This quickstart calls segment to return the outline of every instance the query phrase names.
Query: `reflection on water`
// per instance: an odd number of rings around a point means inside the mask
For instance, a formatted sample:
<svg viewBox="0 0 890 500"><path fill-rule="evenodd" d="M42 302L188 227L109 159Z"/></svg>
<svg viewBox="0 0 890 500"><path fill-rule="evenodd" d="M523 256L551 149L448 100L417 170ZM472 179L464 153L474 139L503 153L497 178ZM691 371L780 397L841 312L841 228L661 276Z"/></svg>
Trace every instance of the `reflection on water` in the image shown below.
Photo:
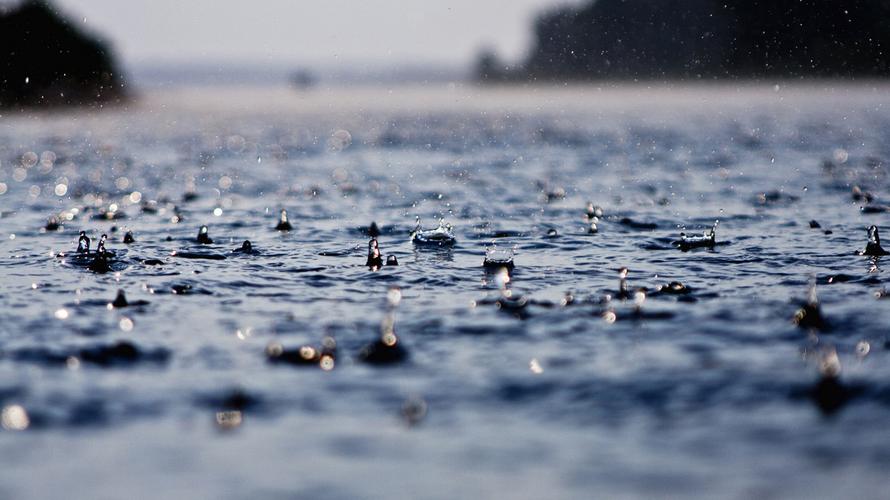
<svg viewBox="0 0 890 500"><path fill-rule="evenodd" d="M695 496L873 496L887 487L888 440L881 431L890 413L886 287L878 231L890 226L882 201L890 196L887 88L826 83L811 86L659 87L323 89L300 95L277 89L180 89L147 94L142 103L104 113L8 114L0 122L0 401L4 432L0 452L16 460L0 471L0 497L55 497L62 487L86 498L115 497L123 483L135 496L182 496L200 476L210 498L245 497L474 497ZM417 218L444 223L411 237ZM107 482L108 472L122 472L121 483Z"/></svg>

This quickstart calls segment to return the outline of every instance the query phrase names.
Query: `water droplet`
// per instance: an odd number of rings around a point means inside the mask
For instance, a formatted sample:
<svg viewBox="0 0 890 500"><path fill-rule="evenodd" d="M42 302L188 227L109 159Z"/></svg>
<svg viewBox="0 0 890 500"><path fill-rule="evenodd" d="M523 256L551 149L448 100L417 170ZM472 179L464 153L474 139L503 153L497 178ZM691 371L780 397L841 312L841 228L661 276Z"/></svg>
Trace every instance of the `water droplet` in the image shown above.
<svg viewBox="0 0 890 500"><path fill-rule="evenodd" d="M119 322L119 326L121 330L125 332L129 332L133 330L134 324L134 323L131 318L123 317Z"/></svg>
<svg viewBox="0 0 890 500"><path fill-rule="evenodd" d="M30 424L29 416L26 411L22 406L15 404L4 407L0 416L0 423L4 429L14 431L19 431L27 429Z"/></svg>
<svg viewBox="0 0 890 500"><path fill-rule="evenodd" d="M833 151L833 157L835 161L842 164L847 162L849 158L849 154L848 151L842 148L838 148Z"/></svg>
<svg viewBox="0 0 890 500"><path fill-rule="evenodd" d="M277 357L282 355L284 351L283 345L277 342L275 342L268 345L266 349L267 355L271 357Z"/></svg>
<svg viewBox="0 0 890 500"><path fill-rule="evenodd" d="M855 350L858 357L862 358L868 355L870 351L870 343L864 340L860 340L856 345Z"/></svg>
<svg viewBox="0 0 890 500"><path fill-rule="evenodd" d="M232 411L227 411L217 412L215 415L216 424L220 430L229 431L235 429L241 425L243 421L243 416L241 411L234 410Z"/></svg>
<svg viewBox="0 0 890 500"><path fill-rule="evenodd" d="M341 129L334 132L331 137L328 141L328 145L331 150L336 151L341 151L349 147L352 141L352 137L350 133L346 130Z"/></svg>
<svg viewBox="0 0 890 500"><path fill-rule="evenodd" d="M37 164L39 157L36 152L30 151L26 151L22 156L21 161L21 165L26 168L30 168Z"/></svg>
<svg viewBox="0 0 890 500"><path fill-rule="evenodd" d="M394 307L398 306L402 298L401 290L397 287L391 287L387 293L387 302L390 307Z"/></svg>
<svg viewBox="0 0 890 500"><path fill-rule="evenodd" d="M495 275L493 280L497 287L505 291L506 287L510 282L510 278L509 271L504 267L499 267Z"/></svg>
<svg viewBox="0 0 890 500"><path fill-rule="evenodd" d="M73 356L69 356L66 360L66 365L68 369L72 370L76 370L80 368L80 361L77 357Z"/></svg>
<svg viewBox="0 0 890 500"><path fill-rule="evenodd" d="M820 373L824 376L831 377L835 377L839 375L841 371L841 364L837 352L834 348L830 348L822 353L822 358L820 362Z"/></svg>

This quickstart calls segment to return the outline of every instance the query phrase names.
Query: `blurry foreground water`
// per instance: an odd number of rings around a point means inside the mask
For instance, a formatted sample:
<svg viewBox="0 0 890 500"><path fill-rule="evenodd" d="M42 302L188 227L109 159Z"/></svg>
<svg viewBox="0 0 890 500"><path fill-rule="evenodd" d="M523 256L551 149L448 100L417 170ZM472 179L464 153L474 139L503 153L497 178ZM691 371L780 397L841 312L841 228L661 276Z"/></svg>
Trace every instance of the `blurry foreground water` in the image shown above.
<svg viewBox="0 0 890 500"><path fill-rule="evenodd" d="M890 217L881 200L890 199L890 89L884 85L820 83L812 85L481 89L469 87L316 90L203 88L148 91L138 105L98 113L4 114L0 119L0 432L0 498L565 498L681 495L699 497L880 497L890 485L890 337L890 301L876 298L888 279L884 262L855 254L866 246L866 227L874 223L890 234ZM82 229L96 243L104 232L115 255L110 273L96 274L70 258ZM428 229L442 218L454 226L455 246L417 248L408 240L418 215ZM334 364L271 362L267 356L321 345L325 336L337 339ZM826 328L806 330L791 322L815 274ZM360 361L381 333L396 334L408 357L383 365ZM704 233L718 218L717 247L683 252L671 245L681 232ZM367 226L378 224L380 253L397 256L400 266L368 270ZM486 254L508 256L513 248L515 268L509 278L481 267ZM604 208L593 235L584 209L589 200ZM137 307L109 308L120 288ZM281 208L287 208L292 231L275 231ZM214 244L198 245L194 239L204 223ZM680 281L689 293L665 293L656 289ZM249 238L257 254L231 253ZM60 231L43 230L50 216L60 218ZM618 282L621 267L628 268L625 295ZM225 256L225 260L183 258L191 254Z"/></svg>

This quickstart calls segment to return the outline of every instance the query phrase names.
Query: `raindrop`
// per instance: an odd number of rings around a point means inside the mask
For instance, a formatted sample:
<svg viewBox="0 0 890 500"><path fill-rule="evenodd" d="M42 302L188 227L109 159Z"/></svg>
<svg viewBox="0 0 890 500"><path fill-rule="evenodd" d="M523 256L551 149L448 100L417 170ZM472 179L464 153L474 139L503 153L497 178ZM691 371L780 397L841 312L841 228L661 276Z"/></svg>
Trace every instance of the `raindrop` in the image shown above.
<svg viewBox="0 0 890 500"><path fill-rule="evenodd" d="M387 302L390 307L394 307L398 306L402 298L402 294L400 288L396 287L391 287L387 293Z"/></svg>
<svg viewBox="0 0 890 500"><path fill-rule="evenodd" d="M15 404L4 407L0 416L0 423L5 430L19 431L27 429L30 424L30 420L26 411L22 406Z"/></svg>
<svg viewBox="0 0 890 500"><path fill-rule="evenodd" d="M37 164L39 157L36 153L32 151L28 151L22 155L21 161L21 165L27 168L30 168Z"/></svg>
<svg viewBox="0 0 890 500"><path fill-rule="evenodd" d="M847 162L849 157L848 151L842 148L838 148L833 151L833 157L835 161L842 164Z"/></svg>
<svg viewBox="0 0 890 500"><path fill-rule="evenodd" d="M350 133L345 130L341 129L334 132L331 137L328 141L328 145L331 150L336 151L340 151L345 149L350 146L352 141L352 137Z"/></svg>
<svg viewBox="0 0 890 500"><path fill-rule="evenodd" d="M120 329L125 332L129 332L133 330L134 324L134 322L129 318L125 317L120 320L119 325Z"/></svg>
<svg viewBox="0 0 890 500"><path fill-rule="evenodd" d="M223 431L229 431L238 428L243 422L243 416L241 411L234 410L232 411L227 411L217 412L215 415L215 421L218 428Z"/></svg>
<svg viewBox="0 0 890 500"><path fill-rule="evenodd" d="M855 349L857 357L863 358L869 354L870 350L870 343L864 340L861 340L856 344Z"/></svg>

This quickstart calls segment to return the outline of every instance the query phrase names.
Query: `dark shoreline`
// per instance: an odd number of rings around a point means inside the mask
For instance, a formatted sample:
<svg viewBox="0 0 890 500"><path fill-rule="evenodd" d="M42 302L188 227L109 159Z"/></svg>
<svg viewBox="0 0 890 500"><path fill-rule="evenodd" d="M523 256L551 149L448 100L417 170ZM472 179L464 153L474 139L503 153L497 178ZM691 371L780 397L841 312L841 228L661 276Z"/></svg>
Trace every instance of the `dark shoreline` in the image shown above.
<svg viewBox="0 0 890 500"><path fill-rule="evenodd" d="M558 6L542 12L534 22L532 47L524 58L514 63L505 63L491 50L482 51L476 60L475 75L479 80L588 79L611 78L628 79L673 78L688 79L709 78L834 77L890 77L890 4L877 0L830 1L798 0L678 0L659 2L640 0L589 0L579 4Z"/></svg>

